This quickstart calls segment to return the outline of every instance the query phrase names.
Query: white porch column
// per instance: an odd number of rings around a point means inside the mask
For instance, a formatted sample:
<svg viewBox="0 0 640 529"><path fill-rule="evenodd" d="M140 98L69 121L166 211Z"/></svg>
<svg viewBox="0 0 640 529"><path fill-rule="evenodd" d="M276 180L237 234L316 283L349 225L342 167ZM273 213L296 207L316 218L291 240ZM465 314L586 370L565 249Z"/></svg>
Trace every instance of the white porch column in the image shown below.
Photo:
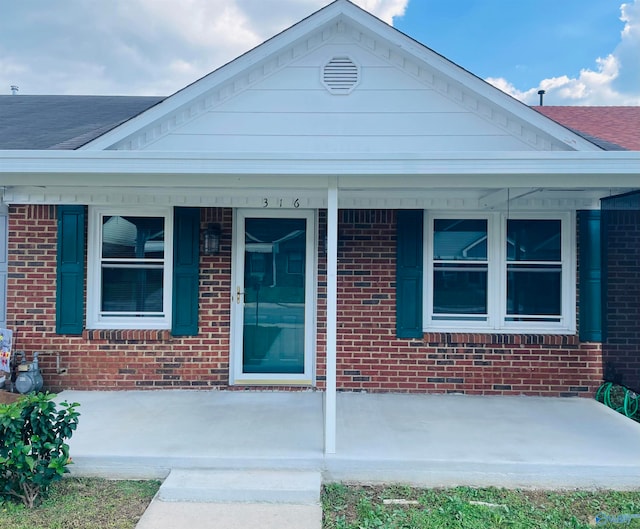
<svg viewBox="0 0 640 529"><path fill-rule="evenodd" d="M337 253L338 231L338 202L337 177L332 177L329 182L327 202L327 273L326 330L326 384L324 414L324 443L325 453L332 454L336 452L336 428L337 424L336 409L336 347L337 325Z"/></svg>

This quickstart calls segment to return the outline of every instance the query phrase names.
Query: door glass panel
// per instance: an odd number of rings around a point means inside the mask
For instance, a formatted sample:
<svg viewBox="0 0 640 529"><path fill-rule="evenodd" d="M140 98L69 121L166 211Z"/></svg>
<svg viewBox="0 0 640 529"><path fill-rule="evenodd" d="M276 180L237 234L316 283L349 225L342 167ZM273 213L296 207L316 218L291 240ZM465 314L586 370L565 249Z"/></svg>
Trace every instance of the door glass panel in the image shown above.
<svg viewBox="0 0 640 529"><path fill-rule="evenodd" d="M245 223L243 362L243 373L286 374L304 374L305 300L306 219L246 218Z"/></svg>

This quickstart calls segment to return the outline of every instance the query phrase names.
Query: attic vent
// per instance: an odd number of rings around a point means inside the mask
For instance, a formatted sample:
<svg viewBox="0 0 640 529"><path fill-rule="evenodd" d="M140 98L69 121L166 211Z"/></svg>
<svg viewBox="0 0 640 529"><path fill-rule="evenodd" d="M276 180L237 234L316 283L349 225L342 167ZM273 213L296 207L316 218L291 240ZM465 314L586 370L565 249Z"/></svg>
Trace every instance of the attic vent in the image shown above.
<svg viewBox="0 0 640 529"><path fill-rule="evenodd" d="M329 91L334 94L349 94L359 82L359 68L349 57L334 57L324 66L322 74L322 82Z"/></svg>

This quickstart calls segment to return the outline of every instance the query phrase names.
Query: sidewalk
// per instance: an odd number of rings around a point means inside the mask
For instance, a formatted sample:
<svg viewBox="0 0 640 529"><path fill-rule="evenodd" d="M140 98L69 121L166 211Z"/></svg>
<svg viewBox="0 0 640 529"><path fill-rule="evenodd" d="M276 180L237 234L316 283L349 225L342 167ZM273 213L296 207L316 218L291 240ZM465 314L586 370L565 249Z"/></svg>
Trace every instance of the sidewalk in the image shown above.
<svg viewBox="0 0 640 529"><path fill-rule="evenodd" d="M311 506L303 505L261 504L244 504L240 503L226 504L183 502L167 502L153 501L137 525L135 529L180 529L184 528L195 529L320 529L322 524L322 514L320 505Z"/></svg>

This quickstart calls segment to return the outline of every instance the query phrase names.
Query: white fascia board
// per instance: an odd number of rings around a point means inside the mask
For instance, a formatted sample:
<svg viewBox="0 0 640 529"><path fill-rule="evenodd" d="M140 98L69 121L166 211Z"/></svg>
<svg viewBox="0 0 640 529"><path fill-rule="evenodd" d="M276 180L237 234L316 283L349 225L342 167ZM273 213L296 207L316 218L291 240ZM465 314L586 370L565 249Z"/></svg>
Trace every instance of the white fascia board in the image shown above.
<svg viewBox="0 0 640 529"><path fill-rule="evenodd" d="M640 151L561 152L557 151L532 152L448 153L373 155L369 153L345 155L288 155L260 153L256 155L140 152L134 151L0 151L0 185L34 185L61 184L65 180L77 182L77 177L86 178L83 185L90 185L94 176L96 185L144 185L150 177L160 186L166 185L167 177L180 177L180 181L172 180L172 186L217 186L215 177L224 177L224 187L235 187L236 179L275 177L293 177L292 185L316 187L326 187L326 182L317 177L341 175L341 185L347 176L373 178L377 176L386 177L389 188L416 181L414 177L446 177L443 182L447 188L451 185L451 177L473 177L474 187L478 185L478 177L487 177L487 182L502 175L513 179L536 176L537 180L517 187L540 187L540 178L577 175L585 179L581 186L602 186L603 179L617 176L635 179L634 187L640 183ZM566 182L545 178L545 187L566 187ZM612 186L629 187L626 179L624 184L611 183ZM435 184L438 180L429 178L430 184Z"/></svg>

